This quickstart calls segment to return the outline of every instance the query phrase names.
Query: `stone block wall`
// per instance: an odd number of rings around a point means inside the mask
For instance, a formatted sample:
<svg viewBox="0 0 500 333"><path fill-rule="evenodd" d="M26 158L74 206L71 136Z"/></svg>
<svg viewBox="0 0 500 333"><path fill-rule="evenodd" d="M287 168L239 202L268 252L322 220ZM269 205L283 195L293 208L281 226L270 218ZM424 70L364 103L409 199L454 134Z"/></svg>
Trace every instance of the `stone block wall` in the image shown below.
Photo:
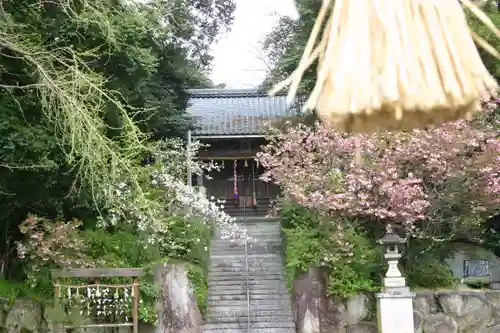
<svg viewBox="0 0 500 333"><path fill-rule="evenodd" d="M300 276L294 281L292 289L292 301L297 332L298 333L377 333L377 327L375 323L375 300L373 295L357 295L345 300L338 298L325 297L326 285L325 276L321 270L317 268L312 268L308 271Z"/></svg>
<svg viewBox="0 0 500 333"><path fill-rule="evenodd" d="M377 333L376 304L374 295L368 294L362 294L343 299L325 297L326 288L324 275L319 269L313 268L298 277L294 283L292 293L297 333ZM455 290L457 291L418 292L414 302L414 313L415 333L500 333L500 291L489 291Z"/></svg>
<svg viewBox="0 0 500 333"><path fill-rule="evenodd" d="M447 333L495 333L500 332L500 291L490 291L459 290L455 291L427 292L418 292L414 302L414 320L416 328L415 333L436 333L440 332Z"/></svg>
<svg viewBox="0 0 500 333"><path fill-rule="evenodd" d="M22 298L17 300L12 304L0 301L0 333L62 333L54 323L52 302L42 302L28 298ZM139 328L139 332L144 333L155 333L155 328L147 324L140 324ZM87 333L109 333L109 329L92 328L84 330ZM130 333L130 328L120 328L119 333Z"/></svg>
<svg viewBox="0 0 500 333"><path fill-rule="evenodd" d="M0 333L7 333L28 332L32 333L45 332L49 331L48 325L49 327L50 320L45 320L44 313L45 305L32 299L19 299L14 302L14 304L10 305L6 302L0 303Z"/></svg>

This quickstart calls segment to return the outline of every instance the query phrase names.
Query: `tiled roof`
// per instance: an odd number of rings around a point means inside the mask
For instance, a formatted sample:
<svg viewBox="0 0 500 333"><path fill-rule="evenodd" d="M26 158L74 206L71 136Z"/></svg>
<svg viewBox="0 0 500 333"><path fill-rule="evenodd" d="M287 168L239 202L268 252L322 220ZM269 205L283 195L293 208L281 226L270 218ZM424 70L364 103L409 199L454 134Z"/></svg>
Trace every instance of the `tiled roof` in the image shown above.
<svg viewBox="0 0 500 333"><path fill-rule="evenodd" d="M281 117L291 116L293 111L286 107L286 96L282 95L273 96L269 96L264 92L254 89L193 89L189 91L190 96L187 112L195 118L195 124L196 128L193 132L194 135L258 135L262 134L266 123L271 120L275 120Z"/></svg>

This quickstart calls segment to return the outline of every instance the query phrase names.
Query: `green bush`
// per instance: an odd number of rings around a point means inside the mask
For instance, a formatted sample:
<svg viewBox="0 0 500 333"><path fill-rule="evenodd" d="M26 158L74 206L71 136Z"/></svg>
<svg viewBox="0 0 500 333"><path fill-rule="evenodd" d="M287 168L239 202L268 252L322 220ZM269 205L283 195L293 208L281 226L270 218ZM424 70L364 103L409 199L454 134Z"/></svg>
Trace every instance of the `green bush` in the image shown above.
<svg viewBox="0 0 500 333"><path fill-rule="evenodd" d="M37 291L32 289L25 283L6 280L0 280L0 298L6 301L11 302L19 298L25 297L29 297L37 299L41 298Z"/></svg>
<svg viewBox="0 0 500 333"><path fill-rule="evenodd" d="M445 244L434 244L429 241L418 240L412 239L409 247L407 247L402 266L404 274L407 278L407 283L411 288L428 289L443 289L455 287L457 280L454 276L450 268L444 261L449 253L449 247Z"/></svg>
<svg viewBox="0 0 500 333"><path fill-rule="evenodd" d="M431 256L426 256L406 266L404 270L408 285L412 288L436 289L449 288L453 288L456 284L457 280L447 265L441 261Z"/></svg>
<svg viewBox="0 0 500 333"><path fill-rule="evenodd" d="M189 267L189 276L188 274L190 280L193 285L195 294L197 298L198 306L203 316L207 315L206 314L207 308L208 286L207 275L207 270L205 265L205 267L197 265L191 264Z"/></svg>
<svg viewBox="0 0 500 333"><path fill-rule="evenodd" d="M285 201L282 205L281 218L284 236L285 245L284 249L286 269L289 287L297 276L312 266L324 268L328 274L327 289L327 294L344 297L361 292L380 290L382 280L387 268L383 254L383 248L375 242L382 229L366 222L363 224L338 218L334 219L325 217L318 213L301 206ZM413 288L438 289L455 287L457 281L449 267L445 264L444 260L449 252L446 244L437 244L427 241L411 239L411 243L404 251L404 256L400 266L409 286Z"/></svg>
<svg viewBox="0 0 500 333"><path fill-rule="evenodd" d="M333 221L315 212L293 204L285 202L282 206L281 217L284 235L284 247L286 267L289 287L298 274L306 271L310 266L324 267L328 275L327 295L344 297L362 292L375 290L379 285L381 267L380 252L376 246L361 231L356 228L356 224L351 221L340 219Z"/></svg>
<svg viewBox="0 0 500 333"><path fill-rule="evenodd" d="M176 240L176 246L168 249L168 251L159 244L147 244L147 240L141 238L140 234L123 231L119 231L111 233L104 233L100 230L94 231L86 231L85 234L92 257L98 257L102 258L101 266L106 267L140 267L145 269L146 274L141 280L141 297L140 318L143 322L152 323L156 322L156 313L154 309L154 303L156 296L156 289L153 278L153 268L159 264L169 261L178 261L188 264L190 281L193 285L200 309L204 314L206 299L208 291L207 284L207 272L208 248L210 237L210 232L207 226L195 220L187 220L181 217L176 217L170 220L170 237ZM164 240L172 244L170 240Z"/></svg>
<svg viewBox="0 0 500 333"><path fill-rule="evenodd" d="M207 264L209 255L208 248L211 236L210 227L197 220L178 216L167 217L165 223L168 223L169 230L162 242L151 243L148 238L148 234L139 231L113 228L103 229L78 229L82 224L78 221L50 220L32 216L22 224L22 232L26 234L26 241L18 244L18 252L21 258L20 262L26 269L33 268L29 271L28 278L24 283L0 283L0 297L11 299L35 295L39 298L49 299L53 297L53 288L49 269L78 267L82 264L100 267L121 268L125 267L144 268L145 274L140 280L141 303L139 316L142 322L154 324L156 320L155 302L157 290L154 284L154 269L158 264L174 261L188 264L190 280L194 287L200 309L204 314L206 307L207 289ZM120 278L103 279L102 283L122 283L131 282ZM71 260L70 266L64 265ZM79 256L73 256L77 251Z"/></svg>

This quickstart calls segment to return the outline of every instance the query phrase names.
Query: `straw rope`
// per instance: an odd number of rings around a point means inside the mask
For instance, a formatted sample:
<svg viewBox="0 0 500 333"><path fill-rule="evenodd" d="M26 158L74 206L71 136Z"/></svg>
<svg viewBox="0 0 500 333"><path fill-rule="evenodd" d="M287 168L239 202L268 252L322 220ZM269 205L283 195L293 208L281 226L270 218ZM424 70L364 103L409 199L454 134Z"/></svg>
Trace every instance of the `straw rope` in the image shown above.
<svg viewBox="0 0 500 333"><path fill-rule="evenodd" d="M285 80L276 85L269 93L273 94L289 85L288 102L292 102L298 90L303 74L314 62L318 61L316 84L305 104L303 109L315 109L320 118L337 130L349 132L374 132L382 130L405 130L424 127L446 121L469 118L480 109L480 99L496 93L498 86L482 62L474 41L488 52L500 59L499 53L485 41L469 30L464 12L459 2L455 0L426 1L416 0L391 1L387 0L335 0L324 0L301 59L296 70ZM486 15L471 0L462 0L463 5L500 38L500 32Z"/></svg>

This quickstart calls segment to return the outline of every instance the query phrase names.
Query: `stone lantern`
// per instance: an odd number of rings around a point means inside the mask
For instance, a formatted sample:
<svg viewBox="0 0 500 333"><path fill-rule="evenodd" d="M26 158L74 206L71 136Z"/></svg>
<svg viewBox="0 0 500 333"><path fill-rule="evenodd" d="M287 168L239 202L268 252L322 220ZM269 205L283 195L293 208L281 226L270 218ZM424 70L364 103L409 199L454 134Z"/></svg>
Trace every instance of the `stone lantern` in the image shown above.
<svg viewBox="0 0 500 333"><path fill-rule="evenodd" d="M406 243L407 239L401 237L397 234L393 233L391 225L387 225L386 230L386 234L378 242L386 247L384 257L388 263L388 269L384 278L384 286L386 289L391 288L402 288L406 287L406 280L402 275L398 267L399 260L402 256L402 245Z"/></svg>
<svg viewBox="0 0 500 333"><path fill-rule="evenodd" d="M406 243L406 238L403 238L393 232L390 224L386 228L386 234L378 242L385 246L385 253L384 257L388 263L388 269L383 281L384 287L381 293L376 294L379 333L414 333L413 310L413 299L416 293L412 293L406 285L406 280L402 275L398 267L399 260L402 256L401 251L402 245Z"/></svg>

